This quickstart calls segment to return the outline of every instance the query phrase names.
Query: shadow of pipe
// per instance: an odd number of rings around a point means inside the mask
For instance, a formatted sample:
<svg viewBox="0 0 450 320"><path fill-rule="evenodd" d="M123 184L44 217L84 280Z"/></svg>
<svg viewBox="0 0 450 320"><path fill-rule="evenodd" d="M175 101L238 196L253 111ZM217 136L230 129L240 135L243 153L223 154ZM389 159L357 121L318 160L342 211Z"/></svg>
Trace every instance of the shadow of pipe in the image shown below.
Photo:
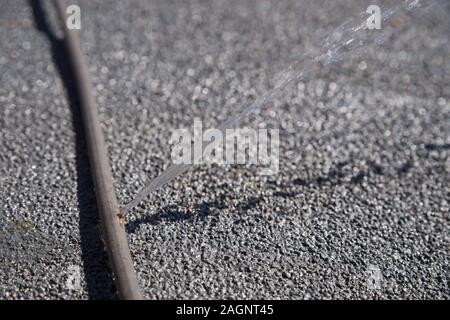
<svg viewBox="0 0 450 320"><path fill-rule="evenodd" d="M101 237L99 223L99 219L91 176L81 116L78 101L78 93L74 85L74 80L70 70L70 66L65 58L66 54L66 49L63 41L59 39L51 28L48 19L47 8L43 6L43 2L36 0L28 0L29 5L32 9L36 28L45 35L49 41L51 48L52 58L66 91L72 117L72 122L75 133L76 147L75 153L76 157L76 170L77 194L79 214L79 227L83 268L88 294L90 299L110 299L114 297L115 291L112 279L111 272L108 267L108 258Z"/></svg>

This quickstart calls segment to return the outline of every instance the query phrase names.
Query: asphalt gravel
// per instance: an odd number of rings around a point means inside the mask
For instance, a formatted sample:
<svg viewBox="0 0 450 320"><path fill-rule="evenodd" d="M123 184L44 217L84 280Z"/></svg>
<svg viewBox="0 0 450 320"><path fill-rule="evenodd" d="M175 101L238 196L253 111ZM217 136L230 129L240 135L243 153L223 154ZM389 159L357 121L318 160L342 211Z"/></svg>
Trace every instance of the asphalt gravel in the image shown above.
<svg viewBox="0 0 450 320"><path fill-rule="evenodd" d="M407 299L450 299L449 277L450 55L448 4L440 0L420 17L399 16L394 26L385 26L383 44L345 55L341 62L316 68L312 77L289 87L244 124L280 129L280 172L273 176L260 176L258 167L205 165L197 167L149 197L127 215L126 229L139 282L147 299L271 298L276 299ZM297 60L303 52L320 53L321 41L348 17L356 16L370 5L365 1L99 1L79 1L82 17L81 37L96 92L119 199L124 204L170 163L169 139L174 128L192 128L194 118L204 119L204 128L212 127L249 103L273 86L272 75ZM80 117L51 2L4 0L0 1L0 299L108 299L116 296L102 242ZM381 1L390 7L397 1Z"/></svg>

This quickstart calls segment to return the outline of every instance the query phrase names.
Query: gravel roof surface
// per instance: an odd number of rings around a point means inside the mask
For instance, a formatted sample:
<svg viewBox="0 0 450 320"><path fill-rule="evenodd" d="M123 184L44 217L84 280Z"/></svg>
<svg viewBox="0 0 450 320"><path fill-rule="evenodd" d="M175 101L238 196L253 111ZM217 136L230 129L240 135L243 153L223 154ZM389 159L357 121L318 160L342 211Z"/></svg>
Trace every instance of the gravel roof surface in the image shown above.
<svg viewBox="0 0 450 320"><path fill-rule="evenodd" d="M281 298L286 299L363 298L450 298L449 279L450 77L449 6L440 1L420 18L399 17L397 26L386 31L384 44L346 55L343 61L314 70L313 76L286 89L271 103L243 124L280 128L280 173L262 177L257 166L198 166L151 196L128 214L126 228L138 278L146 298ZM82 11L82 43L91 71L120 202L127 203L151 179L170 164L169 139L173 129L192 126L195 116L204 120L204 128L212 127L249 103L273 86L272 75L294 62L305 51L320 53L320 40L342 22L367 8L367 1L78 1ZM115 293L102 243L80 117L50 1L39 7L35 1L2 0L0 8L0 299L113 298Z"/></svg>

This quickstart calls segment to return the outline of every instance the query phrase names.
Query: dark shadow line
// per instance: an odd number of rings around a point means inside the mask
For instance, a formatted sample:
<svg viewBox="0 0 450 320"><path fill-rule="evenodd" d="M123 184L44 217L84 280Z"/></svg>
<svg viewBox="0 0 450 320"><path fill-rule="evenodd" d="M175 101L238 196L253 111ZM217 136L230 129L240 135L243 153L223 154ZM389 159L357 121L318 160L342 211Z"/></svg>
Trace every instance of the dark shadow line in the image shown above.
<svg viewBox="0 0 450 320"><path fill-rule="evenodd" d="M386 176L392 178L404 178L414 167L414 162L410 159L398 167L387 168L373 161L367 160L367 165L365 169L361 168L358 172L347 172L343 169L347 166L352 166L352 162L348 161L337 163L327 175L320 176L308 179L295 178L288 183L278 186L282 190L275 190L271 196L277 198L294 198L303 195L303 188L317 187L321 188L326 186L331 187L342 185L358 185L364 188L364 182L376 176ZM212 208L221 210L227 208L224 195L213 201L201 203L196 205L193 213L186 213L181 210L179 206L173 205L166 206L154 214L145 216L128 222L126 226L128 233L135 233L138 228L142 225L157 225L165 221L172 222L187 222L202 221L207 217L213 215ZM257 208L260 203L264 201L265 196L253 196L237 204L236 209L239 213L244 213L250 210ZM423 149L427 154L432 151L445 152L450 149L450 144L424 144ZM237 215L235 223L240 223L240 217ZM267 183L277 185L276 181L270 181ZM393 169L390 174L389 169Z"/></svg>
<svg viewBox="0 0 450 320"><path fill-rule="evenodd" d="M70 65L66 58L66 48L64 42L56 36L53 30L51 29L47 19L48 16L42 2L38 0L28 0L29 5L32 9L36 28L46 36L50 42L52 58L66 91L72 117L72 122L75 134L76 151L75 149L76 167L77 193L79 216L79 227L82 259L85 278L87 285L88 294L90 299L112 299L115 291L112 279L111 272L108 267L108 258L101 238L101 234L99 224L99 218L96 206L93 183L92 181L88 156L78 99L78 93L74 84L75 82L72 74Z"/></svg>
<svg viewBox="0 0 450 320"><path fill-rule="evenodd" d="M129 221L126 225L126 229L128 233L135 233L141 225L152 225L156 226L165 221L173 223L180 222L203 222L208 216L212 215L211 208L220 209L218 210L226 208L223 197L219 197L218 200L196 204L192 211L186 210L180 210L181 208L176 205L170 205L166 206L156 213L152 215L148 215Z"/></svg>

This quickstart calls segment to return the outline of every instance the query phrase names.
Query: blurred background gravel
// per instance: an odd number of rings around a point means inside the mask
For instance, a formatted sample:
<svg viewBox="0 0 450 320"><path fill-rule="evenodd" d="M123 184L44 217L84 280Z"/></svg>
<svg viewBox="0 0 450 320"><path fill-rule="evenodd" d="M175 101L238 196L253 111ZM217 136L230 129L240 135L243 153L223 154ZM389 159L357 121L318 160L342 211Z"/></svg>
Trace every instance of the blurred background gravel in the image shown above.
<svg viewBox="0 0 450 320"><path fill-rule="evenodd" d="M420 18L398 17L407 22L386 32L384 44L344 58L342 62L316 69L311 79L292 85L245 124L280 128L280 173L273 176L258 176L259 168L242 166L199 166L148 198L126 218L131 253L146 298L273 298L277 299L380 298L449 298L449 224L450 80L449 5L440 0ZM194 117L202 118L207 129L253 101L273 85L272 75L289 65L305 51L320 52L320 41L338 25L368 8L368 1L82 1L73 1L81 6L83 45L95 87L120 202L127 203L149 179L162 171L170 163L170 149L167 143L173 129L192 126ZM0 0L0 299L111 298L115 295L101 238L82 128L51 2ZM389 7L399 1L379 1Z"/></svg>

